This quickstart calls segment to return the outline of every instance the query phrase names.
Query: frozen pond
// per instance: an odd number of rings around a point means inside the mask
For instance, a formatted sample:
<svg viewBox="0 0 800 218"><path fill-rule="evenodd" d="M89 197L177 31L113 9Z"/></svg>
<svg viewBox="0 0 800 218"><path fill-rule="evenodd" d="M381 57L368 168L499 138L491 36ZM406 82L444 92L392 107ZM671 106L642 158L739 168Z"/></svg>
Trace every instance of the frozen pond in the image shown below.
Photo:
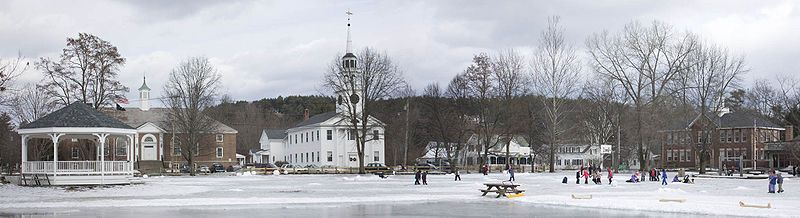
<svg viewBox="0 0 800 218"><path fill-rule="evenodd" d="M428 186L413 186L413 176L391 176L387 179L381 179L376 176L335 175L227 176L172 177L151 177L142 185L71 189L62 187L21 187L13 185L0 185L0 215L34 215L68 217L98 216L103 217L213 217L230 216L261 217L276 215L283 217L379 217L383 216L410 217L524 217L532 216L549 217L632 217L735 216L758 216L787 217L800 215L800 195L796 191L800 181L788 178L785 183L786 194L766 194L766 180L696 179L696 184L672 184L662 187L658 182L575 185L573 177L568 184L561 184L561 178L573 173L565 172L553 174L517 174L517 182L526 192L526 196L509 199L482 196L478 189L484 188L483 183L494 182L507 178L503 173L486 176L475 174L463 174L463 181L452 181L452 175L429 175ZM772 205L771 209L743 208L738 205L739 200L751 204ZM571 199L572 194L594 196L588 200ZM685 203L659 202L659 199L684 199ZM623 173L618 178L627 177Z"/></svg>
<svg viewBox="0 0 800 218"><path fill-rule="evenodd" d="M116 207L65 209L58 209L50 211L15 211L6 214L0 213L0 216L9 215L24 215L28 217L113 217L117 218L134 217L185 217L189 218L208 217L655 217L685 217L685 214L669 213L637 212L622 212L613 210L554 206L541 206L503 202L486 202L482 203L450 201L418 203L371 204L343 205L334 204L328 205L285 205L281 206L273 205L269 206L245 205L227 206L223 208L217 207L201 207L193 206L177 208L163 207L149 207L145 208L131 207Z"/></svg>

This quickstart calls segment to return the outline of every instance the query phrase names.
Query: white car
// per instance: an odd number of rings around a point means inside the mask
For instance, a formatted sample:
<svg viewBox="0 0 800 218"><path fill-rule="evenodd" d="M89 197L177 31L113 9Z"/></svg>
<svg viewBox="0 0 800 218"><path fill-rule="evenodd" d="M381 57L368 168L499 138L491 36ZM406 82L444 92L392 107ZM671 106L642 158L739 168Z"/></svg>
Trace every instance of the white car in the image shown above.
<svg viewBox="0 0 800 218"><path fill-rule="evenodd" d="M295 173L306 173L308 172L308 168L299 165L287 164L286 164L281 167L281 168L284 172Z"/></svg>

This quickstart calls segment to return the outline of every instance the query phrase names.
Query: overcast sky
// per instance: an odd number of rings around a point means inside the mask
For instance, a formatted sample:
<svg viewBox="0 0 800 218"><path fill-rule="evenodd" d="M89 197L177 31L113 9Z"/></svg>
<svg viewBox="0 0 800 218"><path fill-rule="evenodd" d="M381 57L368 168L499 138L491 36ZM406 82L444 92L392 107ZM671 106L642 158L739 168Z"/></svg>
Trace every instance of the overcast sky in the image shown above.
<svg viewBox="0 0 800 218"><path fill-rule="evenodd" d="M0 2L0 57L14 57L19 53L28 58L57 57L67 37L76 37L79 32L88 32L113 43L127 60L118 78L134 92L141 84L141 77L146 74L154 96L159 96L166 76L180 60L193 56L207 56L222 74L223 92L236 99L253 100L276 96L321 94L321 78L329 63L344 51L346 40L345 10L349 9L355 13L352 19L353 45L358 48L367 46L385 51L399 63L411 85L418 89L431 82L446 83L469 64L473 54L511 48L528 51L535 46L548 16L560 15L569 40L583 53L585 37L604 30L617 31L631 21L661 20L679 29L697 33L706 40L727 46L735 53L745 55L750 72L745 77L746 83L755 79L771 79L780 74L800 75L800 8L795 1L508 1L143 1L59 1L11 0ZM40 81L41 73L32 68L25 73L17 84ZM132 92L126 95L133 100L139 94Z"/></svg>

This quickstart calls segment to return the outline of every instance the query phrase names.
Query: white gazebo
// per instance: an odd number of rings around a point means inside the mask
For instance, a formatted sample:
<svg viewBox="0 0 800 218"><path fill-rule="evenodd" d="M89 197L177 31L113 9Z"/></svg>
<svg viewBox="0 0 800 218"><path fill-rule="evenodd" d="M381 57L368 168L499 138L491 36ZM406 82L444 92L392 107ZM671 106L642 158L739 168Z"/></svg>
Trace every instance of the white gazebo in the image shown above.
<svg viewBox="0 0 800 218"><path fill-rule="evenodd" d="M95 185L130 184L130 180L133 176L133 147L136 129L83 103L75 102L65 107L35 121L21 126L18 131L21 137L22 145L22 166L21 173L27 177L48 178L50 185ZM59 151L59 147L69 142L77 142L80 139L95 145L86 149L94 152L93 158L76 158L75 151L69 152ZM40 151L43 147L48 149L52 146L52 157L33 157L39 160L29 160L29 142L33 139L49 139L52 145L38 144ZM106 156L118 155L118 152L107 152L106 147L110 146L109 141L113 141L124 153L124 158L107 161ZM73 160L60 160L59 156L69 156Z"/></svg>

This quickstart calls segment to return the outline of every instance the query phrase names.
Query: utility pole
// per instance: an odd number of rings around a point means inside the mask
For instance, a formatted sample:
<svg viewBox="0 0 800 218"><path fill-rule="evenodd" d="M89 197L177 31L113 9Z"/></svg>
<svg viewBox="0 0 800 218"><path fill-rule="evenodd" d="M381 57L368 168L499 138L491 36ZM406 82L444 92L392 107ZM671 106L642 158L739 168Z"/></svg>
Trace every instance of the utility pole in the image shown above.
<svg viewBox="0 0 800 218"><path fill-rule="evenodd" d="M621 128L620 115L618 111L617 124L617 149L615 150L612 149L612 159L612 166L614 166L614 172L618 174L618 170L619 166L617 163L619 160L619 152L621 148ZM613 154L617 154L617 158L615 159Z"/></svg>
<svg viewBox="0 0 800 218"><path fill-rule="evenodd" d="M407 96L405 108L406 113L405 120L405 137L404 156L403 165L406 169L407 167L407 163L408 157L407 159L408 151L408 140L409 120L409 112L410 96Z"/></svg>

